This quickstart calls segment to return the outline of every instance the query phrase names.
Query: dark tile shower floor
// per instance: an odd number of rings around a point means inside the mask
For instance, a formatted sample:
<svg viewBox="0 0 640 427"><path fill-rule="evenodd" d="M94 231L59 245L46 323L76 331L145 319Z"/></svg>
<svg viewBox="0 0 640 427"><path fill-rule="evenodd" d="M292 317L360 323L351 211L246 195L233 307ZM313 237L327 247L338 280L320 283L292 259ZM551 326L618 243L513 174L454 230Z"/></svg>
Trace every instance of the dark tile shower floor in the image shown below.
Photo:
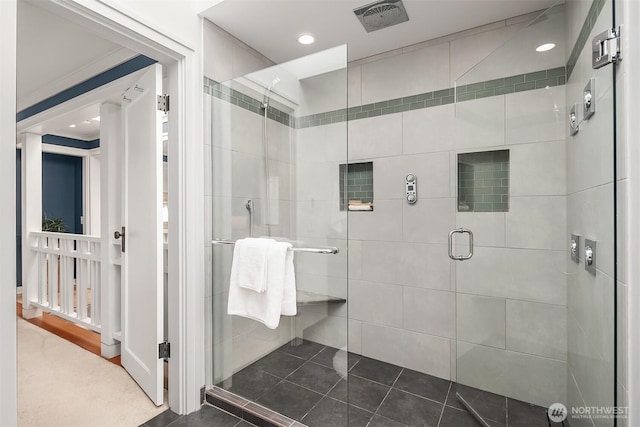
<svg viewBox="0 0 640 427"><path fill-rule="evenodd" d="M551 425L547 417L545 408L468 387L435 377L376 360L353 354L348 354L348 392L346 382L334 367L334 357L339 350L309 341L303 341L301 345L295 346L287 344L269 354L222 382L218 386L311 427L340 427L345 426L354 427L404 427L408 426L475 427L480 425L460 403L455 396L457 390L491 426L547 427Z"/></svg>

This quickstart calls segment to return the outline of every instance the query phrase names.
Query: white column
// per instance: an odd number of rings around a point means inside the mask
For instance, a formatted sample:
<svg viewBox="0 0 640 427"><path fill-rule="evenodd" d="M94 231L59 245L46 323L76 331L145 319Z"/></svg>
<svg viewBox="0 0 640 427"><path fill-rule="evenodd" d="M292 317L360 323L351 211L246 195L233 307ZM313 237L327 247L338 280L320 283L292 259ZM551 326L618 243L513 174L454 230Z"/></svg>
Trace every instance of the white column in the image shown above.
<svg viewBox="0 0 640 427"><path fill-rule="evenodd" d="M168 92L171 96L172 104L169 114L169 196L169 261L168 265L169 281L169 340L172 346L171 362L169 366L169 406L179 414L192 412L200 407L199 389L205 385L204 289L204 197L204 163L202 159L203 142L202 108L203 96L201 77L198 73L189 71L199 70L200 65L196 55L188 55L183 63L172 64L169 68ZM177 348L174 359L173 348ZM180 120L181 116L190 120Z"/></svg>
<svg viewBox="0 0 640 427"><path fill-rule="evenodd" d="M38 265L39 259L38 254L31 249L32 243L28 233L42 231L42 135L26 133L21 136L22 147L21 158L21 179L22 193L21 197L22 207L22 261L23 317L27 319L42 316L41 310L28 302L37 300L38 292Z"/></svg>
<svg viewBox="0 0 640 427"><path fill-rule="evenodd" d="M121 291L120 251L114 244L114 231L119 230L122 224L121 219L121 202L122 182L121 177L122 139L120 106L113 104L102 104L100 112L100 186L99 190L100 200L100 228L101 242L101 311L102 315L101 336L101 353L103 357L110 358L120 354L120 342L113 339L113 333L121 331Z"/></svg>
<svg viewBox="0 0 640 427"><path fill-rule="evenodd" d="M84 199L83 228L84 234L97 236L101 235L101 181L100 154L101 150L98 148L90 151L88 156L83 157L83 183Z"/></svg>
<svg viewBox="0 0 640 427"><path fill-rule="evenodd" d="M0 169L2 176L0 183L0 198L10 206L0 210L0 222L4 225L1 229L0 248L0 269L3 279L3 284L0 288L0 334L2 341L0 348L0 412L3 425L17 426L17 386L16 363L16 250L15 244L16 228L16 210L12 207L16 196L15 142L16 110L16 44L17 0L1 0L0 5L0 55L2 63L0 71Z"/></svg>

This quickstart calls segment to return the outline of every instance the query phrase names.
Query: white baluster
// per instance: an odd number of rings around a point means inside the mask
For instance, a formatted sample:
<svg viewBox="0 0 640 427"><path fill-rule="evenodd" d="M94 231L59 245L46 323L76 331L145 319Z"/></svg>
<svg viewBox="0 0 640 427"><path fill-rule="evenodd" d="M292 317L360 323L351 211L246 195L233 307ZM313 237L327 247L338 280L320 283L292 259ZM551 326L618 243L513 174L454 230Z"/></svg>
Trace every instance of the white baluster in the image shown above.
<svg viewBox="0 0 640 427"><path fill-rule="evenodd" d="M43 304L46 286L46 254L39 252L38 255L38 303ZM46 246L44 243L45 238L41 237L35 239L37 247L42 248Z"/></svg>
<svg viewBox="0 0 640 427"><path fill-rule="evenodd" d="M87 301L86 284L88 280L88 261L78 257L78 264L80 267L77 277L76 286L77 298L77 307L79 318L83 320L87 318ZM85 254L86 252L85 245L88 243L79 241L77 246L79 254Z"/></svg>
<svg viewBox="0 0 640 427"><path fill-rule="evenodd" d="M53 303L54 299L53 295L58 291L54 286L54 273L56 270L55 266L57 262L56 257L53 253L48 253L47 256L48 261L47 266L48 273L47 282L47 304L50 309L53 309L54 307ZM54 245L54 238L50 237L48 240L48 248L52 250L55 246Z"/></svg>

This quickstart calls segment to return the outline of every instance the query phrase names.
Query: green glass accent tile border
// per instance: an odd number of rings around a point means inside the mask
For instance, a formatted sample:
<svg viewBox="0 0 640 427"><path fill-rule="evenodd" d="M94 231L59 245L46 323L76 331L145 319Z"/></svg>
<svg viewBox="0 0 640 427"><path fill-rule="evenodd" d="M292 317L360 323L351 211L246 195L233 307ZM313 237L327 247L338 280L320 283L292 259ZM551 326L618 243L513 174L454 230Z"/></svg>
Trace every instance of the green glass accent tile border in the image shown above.
<svg viewBox="0 0 640 427"><path fill-rule="evenodd" d="M567 70L566 78L569 78L585 45L589 40L589 36L594 27L599 15L605 4L606 0L593 0L591 6L581 30L567 62L566 66Z"/></svg>
<svg viewBox="0 0 640 427"><path fill-rule="evenodd" d="M458 86L456 89L458 103L459 102L512 93L562 85L565 81L565 67L559 67L531 73L517 75L488 81Z"/></svg>
<svg viewBox="0 0 640 427"><path fill-rule="evenodd" d="M264 115L264 111L262 107L262 102L244 94L236 90L223 85L206 77L204 79L204 92L217 98L257 114ZM289 114L271 106L267 108L267 117L286 126L292 127L294 123L294 118Z"/></svg>
<svg viewBox="0 0 640 427"><path fill-rule="evenodd" d="M454 103L457 97L457 103L481 98L562 85L566 84L566 70L564 66L556 68L481 82L415 95L328 112L295 118L295 127L299 129L340 122L346 120L356 120L418 109L427 108Z"/></svg>
<svg viewBox="0 0 640 427"><path fill-rule="evenodd" d="M556 68L501 78L425 93L347 108L298 117L294 117L270 106L267 117L292 128L300 129L368 118L443 105L459 102L549 87L564 85L567 79L566 68L562 66ZM262 102L257 100L205 77L204 89L206 93L258 114L263 115Z"/></svg>

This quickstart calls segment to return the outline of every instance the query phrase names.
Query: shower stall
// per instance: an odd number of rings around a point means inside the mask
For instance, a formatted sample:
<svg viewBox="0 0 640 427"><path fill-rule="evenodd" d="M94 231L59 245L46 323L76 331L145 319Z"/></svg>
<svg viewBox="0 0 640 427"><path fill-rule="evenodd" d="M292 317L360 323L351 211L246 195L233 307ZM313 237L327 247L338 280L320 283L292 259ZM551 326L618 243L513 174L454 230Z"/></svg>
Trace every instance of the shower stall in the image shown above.
<svg viewBox="0 0 640 427"><path fill-rule="evenodd" d="M616 406L615 89L611 68L592 69L591 37L613 24L612 1L594 1L585 12L583 2L567 2L543 11L415 46L390 55L348 63L345 45L221 82L205 78L205 112L211 157L207 184L211 205L206 240L209 252L211 285L207 297L207 401L259 425L358 426L545 425L568 418L571 425L615 426L613 417L595 417L583 408ZM265 237L293 244L298 314L282 317L274 330L253 319L227 314L234 241L248 237ZM535 47L554 42L553 50L538 53Z"/></svg>

